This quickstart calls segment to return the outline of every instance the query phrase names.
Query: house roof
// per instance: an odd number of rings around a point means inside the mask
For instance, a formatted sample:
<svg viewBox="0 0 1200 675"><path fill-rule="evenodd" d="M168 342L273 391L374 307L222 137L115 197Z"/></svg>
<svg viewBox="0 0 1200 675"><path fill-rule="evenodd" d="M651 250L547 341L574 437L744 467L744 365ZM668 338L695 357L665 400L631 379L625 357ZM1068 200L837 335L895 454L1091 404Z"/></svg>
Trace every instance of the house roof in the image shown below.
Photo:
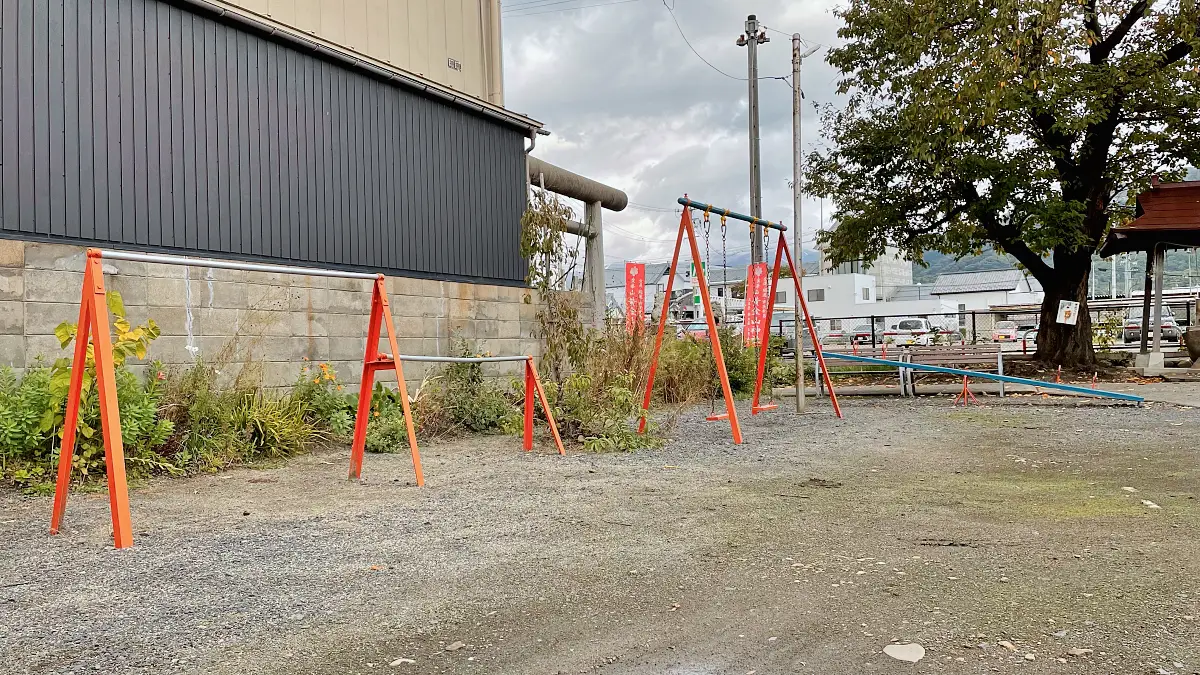
<svg viewBox="0 0 1200 675"><path fill-rule="evenodd" d="M999 291L1014 291L1024 275L1021 270L1009 268L1005 269L986 271L940 274L935 281L932 294L937 295L945 295L980 292Z"/></svg>
<svg viewBox="0 0 1200 675"><path fill-rule="evenodd" d="M625 288L625 263L617 263L605 266L605 288ZM645 267L646 275L645 281L647 285L657 285L667 273L670 267L669 263L647 263Z"/></svg>
<svg viewBox="0 0 1200 675"><path fill-rule="evenodd" d="M1186 248L1200 245L1200 181L1188 181L1176 183L1159 183L1155 179L1150 190L1137 195L1135 220L1125 225L1112 228L1099 251L1100 255L1106 258L1118 253L1153 249L1160 245L1170 248Z"/></svg>

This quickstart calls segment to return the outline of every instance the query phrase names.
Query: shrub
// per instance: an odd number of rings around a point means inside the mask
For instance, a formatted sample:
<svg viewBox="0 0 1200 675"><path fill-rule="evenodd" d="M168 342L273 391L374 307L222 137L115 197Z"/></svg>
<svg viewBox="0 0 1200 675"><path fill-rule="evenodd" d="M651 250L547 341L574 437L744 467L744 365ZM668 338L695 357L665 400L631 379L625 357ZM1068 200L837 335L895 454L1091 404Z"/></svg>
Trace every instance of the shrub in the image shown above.
<svg viewBox="0 0 1200 675"><path fill-rule="evenodd" d="M373 453L396 453L407 444L407 432L403 412L398 408L392 408L382 412L374 412L368 426L365 447L365 451Z"/></svg>
<svg viewBox="0 0 1200 675"><path fill-rule="evenodd" d="M353 431L354 420L357 410L357 398L354 394L343 392L344 386L337 381L336 371L326 363L318 363L315 368L306 363L302 368L292 392L292 398L303 405L306 419L329 434L331 438L341 441L348 441Z"/></svg>
<svg viewBox="0 0 1200 675"><path fill-rule="evenodd" d="M661 401L668 404L686 405L695 403L708 399L712 394L716 380L716 373L709 343L688 335L681 338L665 339L660 352L658 368L656 372L656 394ZM643 378L641 388L644 389L645 378Z"/></svg>

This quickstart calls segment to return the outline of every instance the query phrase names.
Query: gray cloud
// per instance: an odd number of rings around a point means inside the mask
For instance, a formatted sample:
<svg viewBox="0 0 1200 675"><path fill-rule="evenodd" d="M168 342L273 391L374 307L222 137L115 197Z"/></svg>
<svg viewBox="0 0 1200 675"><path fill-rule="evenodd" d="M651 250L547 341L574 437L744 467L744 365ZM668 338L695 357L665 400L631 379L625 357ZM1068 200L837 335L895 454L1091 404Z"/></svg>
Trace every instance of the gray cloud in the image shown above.
<svg viewBox="0 0 1200 675"><path fill-rule="evenodd" d="M535 11L596 4L604 0L574 0L563 4L519 5L530 0L508 2L504 19L506 104L545 123L554 135L539 140L536 156L625 190L635 204L670 209L681 194L745 211L749 210L747 83L729 79L711 69L691 52L660 0L645 0L580 10L531 14ZM673 0L675 15L694 48L717 68L743 79L746 74L746 53L735 44L747 14L753 12L769 27L786 33L799 32L806 41L835 44L838 24L829 3L812 0ZM764 217L794 222L791 193L791 89L779 79L760 82L760 106ZM632 206L621 214L606 213L606 257L611 260L668 258L679 215ZM805 62L803 88L807 98L802 118L805 148L810 149L820 143L818 114L813 105L834 102L837 74L818 54ZM791 71L790 37L772 31L771 42L760 47L760 76L785 76ZM805 239L810 242L818 221L819 203L807 199L804 206ZM740 224L729 229L729 250L748 249L748 231Z"/></svg>

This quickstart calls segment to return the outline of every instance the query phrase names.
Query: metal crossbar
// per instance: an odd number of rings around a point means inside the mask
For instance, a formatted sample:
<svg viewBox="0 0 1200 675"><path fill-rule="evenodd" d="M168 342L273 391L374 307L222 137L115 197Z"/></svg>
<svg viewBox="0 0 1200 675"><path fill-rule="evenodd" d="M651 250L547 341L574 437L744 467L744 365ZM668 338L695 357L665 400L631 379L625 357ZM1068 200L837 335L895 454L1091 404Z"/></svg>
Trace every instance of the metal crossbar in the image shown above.
<svg viewBox="0 0 1200 675"><path fill-rule="evenodd" d="M709 212L745 222L759 225L768 228L777 230L782 232L787 231L787 227L781 223L777 223L727 210L723 208L690 199L686 197L681 197L676 201L681 205L691 208Z"/></svg>
<svg viewBox="0 0 1200 675"><path fill-rule="evenodd" d="M240 262L236 261L204 259L173 255L107 250L99 250L100 256L106 260L119 260L174 265L179 265L258 272L305 275L310 276L372 280L379 278L378 274L276 265Z"/></svg>
<svg viewBox="0 0 1200 675"><path fill-rule="evenodd" d="M521 362L529 360L531 357L526 355L512 356L468 357L419 356L413 355L400 355L398 358L403 362L457 363L483 363L506 362Z"/></svg>
<svg viewBox="0 0 1200 675"><path fill-rule="evenodd" d="M1104 398L1110 398L1142 404L1146 399L1137 395L1093 389L1086 387L1030 379L977 371L882 359L876 358L826 352L825 357L877 365L971 377L995 380L1002 382L1027 385Z"/></svg>

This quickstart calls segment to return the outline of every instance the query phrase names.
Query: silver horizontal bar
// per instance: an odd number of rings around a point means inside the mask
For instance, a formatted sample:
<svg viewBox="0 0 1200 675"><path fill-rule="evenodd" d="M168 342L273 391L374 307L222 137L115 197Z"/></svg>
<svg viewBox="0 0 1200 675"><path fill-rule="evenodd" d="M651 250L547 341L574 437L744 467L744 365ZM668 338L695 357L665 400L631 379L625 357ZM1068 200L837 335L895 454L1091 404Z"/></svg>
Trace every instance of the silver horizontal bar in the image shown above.
<svg viewBox="0 0 1200 675"><path fill-rule="evenodd" d="M436 362L459 363L476 363L509 362L525 361L529 359L529 356L504 356L482 357L452 357L430 356L400 355L398 359L402 362Z"/></svg>
<svg viewBox="0 0 1200 675"><path fill-rule="evenodd" d="M251 263L223 260L214 260L162 254L101 250L101 258L107 260L122 260L126 261L225 269L271 273L294 274L299 275L374 280L380 275L374 274L334 270Z"/></svg>

